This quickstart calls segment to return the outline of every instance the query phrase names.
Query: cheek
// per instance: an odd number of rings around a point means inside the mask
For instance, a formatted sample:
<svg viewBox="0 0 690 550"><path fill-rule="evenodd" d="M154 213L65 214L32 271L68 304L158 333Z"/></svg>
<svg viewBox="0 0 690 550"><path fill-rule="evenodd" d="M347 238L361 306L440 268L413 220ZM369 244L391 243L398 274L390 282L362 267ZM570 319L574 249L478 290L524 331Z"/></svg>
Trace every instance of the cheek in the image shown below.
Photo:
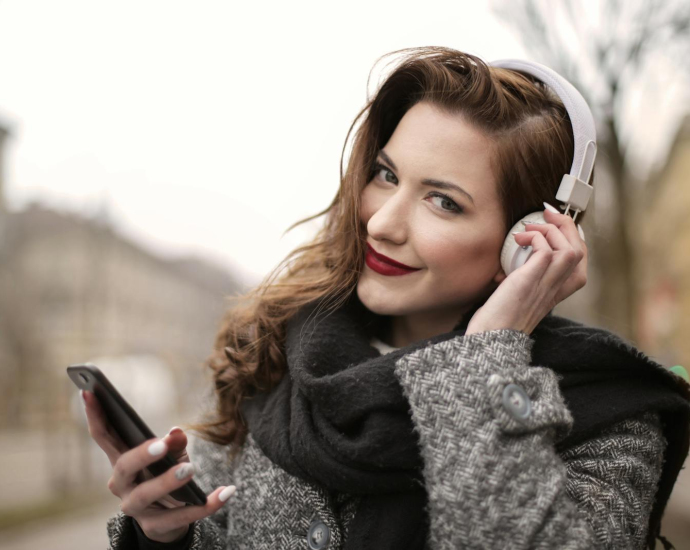
<svg viewBox="0 0 690 550"><path fill-rule="evenodd" d="M471 278L483 278L485 275L483 267L490 272L499 263L500 249L495 235L490 238L482 235L473 235L467 232L459 239L457 232L447 235L440 233L433 234L425 231L424 238L420 239L418 248L425 264L436 277L445 280L467 280Z"/></svg>

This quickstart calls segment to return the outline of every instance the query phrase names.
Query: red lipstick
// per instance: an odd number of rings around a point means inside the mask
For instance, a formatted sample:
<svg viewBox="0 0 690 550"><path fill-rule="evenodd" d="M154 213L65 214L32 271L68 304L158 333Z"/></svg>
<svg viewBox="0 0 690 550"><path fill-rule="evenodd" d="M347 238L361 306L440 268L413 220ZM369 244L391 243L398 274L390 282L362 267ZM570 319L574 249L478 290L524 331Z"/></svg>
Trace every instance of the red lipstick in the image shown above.
<svg viewBox="0 0 690 550"><path fill-rule="evenodd" d="M365 258L365 262L367 266L378 273L388 276L396 276L408 274L417 271L422 268L414 268L401 263L376 252L371 245L367 242L367 250Z"/></svg>

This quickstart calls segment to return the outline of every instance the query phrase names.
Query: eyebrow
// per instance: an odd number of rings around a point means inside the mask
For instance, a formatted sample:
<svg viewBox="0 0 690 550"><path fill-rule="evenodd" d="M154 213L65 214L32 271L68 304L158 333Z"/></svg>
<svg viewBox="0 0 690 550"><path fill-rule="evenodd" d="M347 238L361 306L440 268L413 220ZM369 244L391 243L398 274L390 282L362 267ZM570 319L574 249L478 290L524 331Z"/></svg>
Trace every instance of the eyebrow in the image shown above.
<svg viewBox="0 0 690 550"><path fill-rule="evenodd" d="M474 206L474 201L471 195L464 190L459 186L453 183L434 179L428 179L428 178L421 181L422 185L432 186L441 189L456 191L466 197ZM390 157L382 150L380 150L379 154L393 169L397 171L397 167Z"/></svg>

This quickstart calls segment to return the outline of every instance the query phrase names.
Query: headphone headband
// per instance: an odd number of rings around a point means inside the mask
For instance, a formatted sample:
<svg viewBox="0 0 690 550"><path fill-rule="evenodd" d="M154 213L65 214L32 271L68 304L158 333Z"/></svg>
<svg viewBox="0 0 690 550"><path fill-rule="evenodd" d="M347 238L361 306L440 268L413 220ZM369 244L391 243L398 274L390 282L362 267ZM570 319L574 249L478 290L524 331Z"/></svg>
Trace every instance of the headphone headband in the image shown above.
<svg viewBox="0 0 690 550"><path fill-rule="evenodd" d="M534 76L546 84L559 96L567 111L572 125L574 140L574 150L573 163L569 174L564 175L556 197L578 211L584 211L591 195L592 187L588 184L593 168L597 150L595 122L590 109L585 99L571 83L550 68L538 63L514 59L506 59L488 63L491 66L519 71Z"/></svg>

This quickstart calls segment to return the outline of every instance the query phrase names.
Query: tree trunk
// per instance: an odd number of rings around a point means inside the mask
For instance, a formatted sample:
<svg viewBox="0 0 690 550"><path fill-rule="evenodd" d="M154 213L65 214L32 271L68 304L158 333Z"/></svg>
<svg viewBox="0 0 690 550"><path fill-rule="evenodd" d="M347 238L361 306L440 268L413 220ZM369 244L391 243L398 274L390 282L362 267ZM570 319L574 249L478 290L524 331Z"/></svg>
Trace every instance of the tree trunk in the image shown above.
<svg viewBox="0 0 690 550"><path fill-rule="evenodd" d="M611 193L613 205L610 212L603 214L610 217L605 223L599 219L599 226L607 227L606 231L600 232L599 237L594 245L595 262L601 273L598 298L595 302L600 323L628 340L634 341L636 336L636 328L634 324L634 315L637 309L635 273L632 240L636 237L630 234L627 216L633 215L634 198L626 190L625 180L626 176L624 162L613 121L608 119L607 124L609 139L599 160L606 163L611 177Z"/></svg>

